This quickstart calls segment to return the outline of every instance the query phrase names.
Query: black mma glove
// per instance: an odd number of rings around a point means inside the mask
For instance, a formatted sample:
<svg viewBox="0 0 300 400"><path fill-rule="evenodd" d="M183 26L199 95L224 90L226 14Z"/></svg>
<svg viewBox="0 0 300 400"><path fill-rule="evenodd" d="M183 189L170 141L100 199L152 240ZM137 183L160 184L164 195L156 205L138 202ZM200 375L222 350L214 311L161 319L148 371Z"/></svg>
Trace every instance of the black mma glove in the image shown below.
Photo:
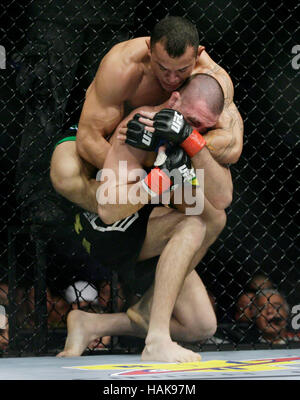
<svg viewBox="0 0 300 400"><path fill-rule="evenodd" d="M156 151L158 146L159 140L159 136L155 133L149 132L144 124L138 121L140 114L135 114L134 118L129 121L127 125L127 131L125 143L137 148L148 151Z"/></svg>
<svg viewBox="0 0 300 400"><path fill-rule="evenodd" d="M191 158L200 151L206 145L206 141L201 134L190 126L185 120L182 114L175 110L171 109L163 109L156 114L154 118L154 126L155 130L154 134L157 134L161 138L165 139L175 144L179 144L186 152Z"/></svg>
<svg viewBox="0 0 300 400"><path fill-rule="evenodd" d="M168 190L172 191L173 190L185 182L190 181L195 177L195 175L190 158L182 148L173 146L164 153L163 151L159 153L155 162L154 167L142 182L144 189L152 196L157 196Z"/></svg>

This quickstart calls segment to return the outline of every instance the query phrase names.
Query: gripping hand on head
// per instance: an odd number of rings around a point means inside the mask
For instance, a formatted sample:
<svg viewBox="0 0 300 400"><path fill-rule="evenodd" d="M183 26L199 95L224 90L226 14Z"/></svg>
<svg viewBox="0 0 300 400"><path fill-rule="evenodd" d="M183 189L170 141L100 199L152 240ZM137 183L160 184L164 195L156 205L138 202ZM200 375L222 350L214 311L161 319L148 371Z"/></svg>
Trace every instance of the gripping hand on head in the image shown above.
<svg viewBox="0 0 300 400"><path fill-rule="evenodd" d="M170 142L180 145L191 158L200 151L206 144L204 137L187 123L182 114L175 110L171 109L163 109L157 113L154 117L154 123L155 133L161 138L165 139Z"/></svg>
<svg viewBox="0 0 300 400"><path fill-rule="evenodd" d="M134 118L129 121L127 125L127 130L125 143L137 148L147 151L156 151L158 146L159 141L159 137L154 131L154 133L147 130L145 125L139 121L140 114L135 114Z"/></svg>

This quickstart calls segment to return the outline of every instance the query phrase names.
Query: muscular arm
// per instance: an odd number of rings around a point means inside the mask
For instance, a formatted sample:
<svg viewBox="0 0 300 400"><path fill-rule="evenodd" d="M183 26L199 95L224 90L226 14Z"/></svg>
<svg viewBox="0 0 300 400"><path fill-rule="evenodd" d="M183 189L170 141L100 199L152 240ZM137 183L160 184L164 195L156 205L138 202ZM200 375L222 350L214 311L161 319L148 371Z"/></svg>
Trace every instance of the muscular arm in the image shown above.
<svg viewBox="0 0 300 400"><path fill-rule="evenodd" d="M205 136L208 148L213 158L221 164L233 164L238 161L242 151L243 143L243 131L244 131L242 119L234 103L232 103L225 108L215 129L211 130Z"/></svg>
<svg viewBox="0 0 300 400"><path fill-rule="evenodd" d="M124 103L130 96L133 90L135 90L141 78L142 73L137 64L128 60L123 55L124 51L121 44L116 46L106 55L101 63L95 78L88 90L79 123L76 143L78 152L81 157L99 169L103 167L104 161L110 148L110 145L105 138L112 133L122 119L124 112Z"/></svg>
<svg viewBox="0 0 300 400"><path fill-rule="evenodd" d="M209 63L210 67L204 72L215 77L223 88L224 96L225 100L224 105L224 109L220 117L215 129L209 131L205 136L208 148L212 156L221 164L233 164L237 162L241 154L243 145L243 131L244 133L243 121L239 112L234 102L234 88L230 77L225 70L215 63L210 59Z"/></svg>

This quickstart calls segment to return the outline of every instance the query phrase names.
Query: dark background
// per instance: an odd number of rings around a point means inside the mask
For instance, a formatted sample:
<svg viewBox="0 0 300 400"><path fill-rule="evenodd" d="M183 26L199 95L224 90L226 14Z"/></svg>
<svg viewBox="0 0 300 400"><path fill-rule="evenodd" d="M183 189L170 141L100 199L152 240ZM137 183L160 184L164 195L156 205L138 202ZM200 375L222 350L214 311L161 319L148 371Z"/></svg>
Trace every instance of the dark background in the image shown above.
<svg viewBox="0 0 300 400"><path fill-rule="evenodd" d="M300 43L299 26L296 17L297 1L268 1L262 3L256 0L248 1L152 1L148 0L138 3L131 13L133 24L130 28L130 37L148 35L153 25L166 14L185 16L197 24L201 39L201 44L205 46L208 54L230 74L235 88L235 102L244 120L245 128L244 150L238 163L231 168L234 185L234 201L228 212L228 224L197 270L207 286L217 297L221 322L230 319L233 305L237 296L249 282L253 274L259 271L266 273L286 296L291 305L300 303L298 228L296 221L299 211L299 204L296 199L299 173L299 70L292 69L292 47ZM48 2L12 1L8 3L1 3L0 44L5 47L7 54L7 68L0 71L0 144L1 150L0 189L0 253L3 275L7 274L7 226L23 223L21 218L22 204L16 197L15 177L25 116L26 98L22 97L17 89L16 79L22 65L21 53L28 40L28 32L37 17L41 18L44 8L32 8L37 2L45 6ZM77 123L85 89L89 83L89 78L84 75L84 61L77 70L72 93L66 109L66 123ZM80 28L82 21L76 21L75 14L66 8L59 14L63 22L67 15L73 25ZM96 17L91 13L89 23L93 24ZM57 17L45 13L45 20ZM95 56L98 65L102 52ZM65 2L56 1L59 6ZM89 45L87 41L86 46L88 53Z"/></svg>

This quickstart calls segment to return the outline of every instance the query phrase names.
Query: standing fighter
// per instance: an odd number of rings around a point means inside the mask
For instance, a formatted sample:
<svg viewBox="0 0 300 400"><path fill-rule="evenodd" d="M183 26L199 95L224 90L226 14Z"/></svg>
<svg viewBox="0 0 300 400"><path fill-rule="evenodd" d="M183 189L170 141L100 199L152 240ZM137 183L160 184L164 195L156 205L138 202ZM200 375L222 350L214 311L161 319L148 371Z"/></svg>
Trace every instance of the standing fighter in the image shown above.
<svg viewBox="0 0 300 400"><path fill-rule="evenodd" d="M102 167L110 145L104 138L108 136L123 116L131 108L140 104L157 104L166 99L170 93L179 87L187 77L196 72L203 72L215 76L223 88L225 95L225 107L222 116L222 124L214 126L206 135L207 146L215 159L222 163L233 163L237 161L241 152L242 144L242 123L238 112L232 101L233 95L233 88L230 79L224 70L217 66L198 43L198 35L194 26L181 18L171 17L162 21L156 27L151 38L141 38L119 44L103 59L95 79L88 90L79 125L78 138L78 154L75 150L75 142L65 142L56 148L52 161L51 175L54 186L62 195L92 211L97 210L97 204L95 200L95 192L97 185L88 175L92 169L91 165ZM202 217L207 219L211 227L211 245L225 225L225 212L206 212L207 206ZM197 126L197 130L202 130L201 126ZM206 248L201 253L205 254Z"/></svg>

